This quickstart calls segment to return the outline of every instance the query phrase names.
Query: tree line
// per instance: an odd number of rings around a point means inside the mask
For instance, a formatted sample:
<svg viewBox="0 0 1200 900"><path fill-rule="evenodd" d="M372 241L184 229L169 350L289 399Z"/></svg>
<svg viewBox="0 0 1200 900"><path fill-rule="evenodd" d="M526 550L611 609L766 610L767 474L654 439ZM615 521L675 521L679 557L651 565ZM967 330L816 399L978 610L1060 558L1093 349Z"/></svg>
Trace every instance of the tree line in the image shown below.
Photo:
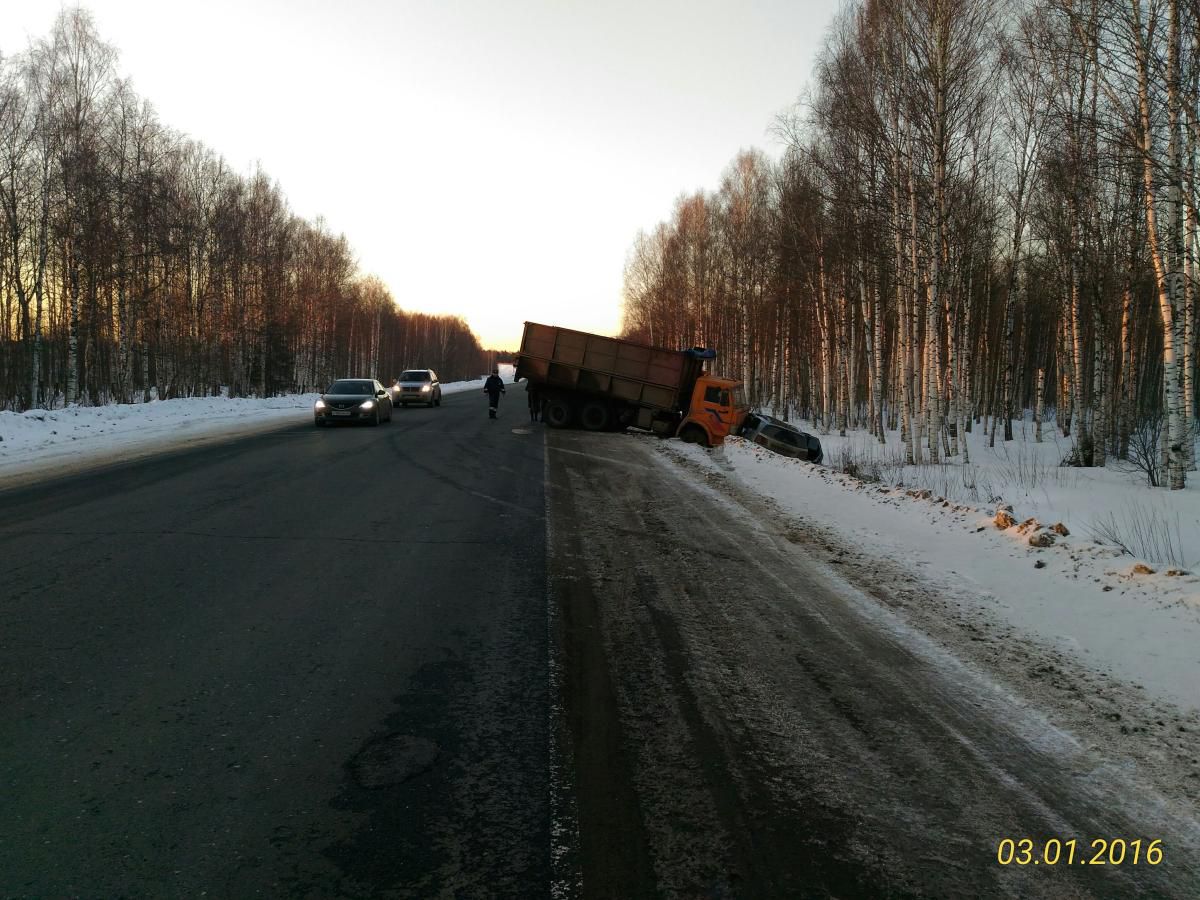
<svg viewBox="0 0 1200 900"><path fill-rule="evenodd" d="M773 125L786 147L777 163L755 149L739 152L714 190L680 197L669 220L636 237L625 266L623 327L626 334L669 346L715 345L757 405L816 421L827 429L865 428L883 441L897 429L909 462L970 459L964 433L982 426L989 441L1013 439L1013 421L1031 409L1035 438L1053 426L1072 439L1072 463L1103 466L1109 457L1142 459L1173 488L1183 488L1192 460L1196 410L1197 84L1200 77L1200 3L1188 0L860 0L845 7L833 25L807 94Z"/></svg>
<svg viewBox="0 0 1200 900"><path fill-rule="evenodd" d="M431 366L446 380L478 377L490 359L462 318L403 312L380 280L359 273L347 238L291 212L280 186L258 167L249 176L236 173L216 151L161 124L151 106L116 74L116 50L98 37L90 13L77 8L63 10L48 37L0 61L0 409L213 394L225 387L235 397L320 389L338 376L372 375L389 380L407 366Z"/></svg>

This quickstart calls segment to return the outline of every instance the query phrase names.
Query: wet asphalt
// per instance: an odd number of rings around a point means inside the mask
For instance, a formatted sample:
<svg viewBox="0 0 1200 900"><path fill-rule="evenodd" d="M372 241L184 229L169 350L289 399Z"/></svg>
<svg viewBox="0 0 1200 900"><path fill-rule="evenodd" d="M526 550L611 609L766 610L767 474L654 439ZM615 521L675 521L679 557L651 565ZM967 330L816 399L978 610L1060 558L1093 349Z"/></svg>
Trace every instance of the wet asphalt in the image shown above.
<svg viewBox="0 0 1200 900"><path fill-rule="evenodd" d="M103 469L0 494L0 896L426 897L546 894L550 882L547 639L542 434L513 434L526 412L514 402L489 422L484 396L448 395L439 409L397 409L390 425L317 429L301 410L295 425L226 444Z"/></svg>

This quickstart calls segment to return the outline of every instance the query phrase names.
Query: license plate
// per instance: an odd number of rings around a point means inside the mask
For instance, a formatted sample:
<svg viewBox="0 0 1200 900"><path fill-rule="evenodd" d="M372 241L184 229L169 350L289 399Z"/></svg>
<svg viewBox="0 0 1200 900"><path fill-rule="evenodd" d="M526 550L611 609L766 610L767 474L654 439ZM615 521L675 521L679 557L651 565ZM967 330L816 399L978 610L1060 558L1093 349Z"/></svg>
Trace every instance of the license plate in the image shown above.
<svg viewBox="0 0 1200 900"><path fill-rule="evenodd" d="M352 414L351 411L336 411L336 410L332 412L333 417L334 416L348 417Z"/></svg>

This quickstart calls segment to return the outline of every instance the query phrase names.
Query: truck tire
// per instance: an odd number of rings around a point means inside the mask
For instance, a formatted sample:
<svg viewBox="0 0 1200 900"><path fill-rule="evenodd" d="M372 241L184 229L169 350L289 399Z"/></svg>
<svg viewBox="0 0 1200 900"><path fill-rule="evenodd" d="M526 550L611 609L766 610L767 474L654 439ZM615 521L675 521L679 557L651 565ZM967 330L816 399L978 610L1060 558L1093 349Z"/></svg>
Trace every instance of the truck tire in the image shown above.
<svg viewBox="0 0 1200 900"><path fill-rule="evenodd" d="M544 420L552 428L566 428L570 426L573 416L573 408L568 400L561 398L550 398L545 405Z"/></svg>
<svg viewBox="0 0 1200 900"><path fill-rule="evenodd" d="M580 412L580 420L583 427L590 431L603 431L608 428L611 416L608 407L599 401L590 401L583 406Z"/></svg>
<svg viewBox="0 0 1200 900"><path fill-rule="evenodd" d="M687 443L699 444L707 448L709 445L706 433L700 426L693 424L689 424L682 429L679 435L680 439Z"/></svg>

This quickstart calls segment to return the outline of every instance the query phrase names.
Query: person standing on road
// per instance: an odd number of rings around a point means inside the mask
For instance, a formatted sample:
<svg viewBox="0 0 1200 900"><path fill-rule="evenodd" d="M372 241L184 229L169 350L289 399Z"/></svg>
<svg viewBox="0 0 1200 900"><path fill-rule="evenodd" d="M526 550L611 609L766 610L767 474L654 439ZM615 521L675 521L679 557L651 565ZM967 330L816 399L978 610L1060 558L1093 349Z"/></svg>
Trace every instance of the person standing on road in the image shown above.
<svg viewBox="0 0 1200 900"><path fill-rule="evenodd" d="M537 387L531 382L527 380L526 389L528 396L528 404L531 424L539 421L541 412L541 394Z"/></svg>
<svg viewBox="0 0 1200 900"><path fill-rule="evenodd" d="M484 392L488 394L489 400L489 418L493 419L497 418L497 411L500 395L506 392L502 380L499 375L497 366L487 379L483 388Z"/></svg>

